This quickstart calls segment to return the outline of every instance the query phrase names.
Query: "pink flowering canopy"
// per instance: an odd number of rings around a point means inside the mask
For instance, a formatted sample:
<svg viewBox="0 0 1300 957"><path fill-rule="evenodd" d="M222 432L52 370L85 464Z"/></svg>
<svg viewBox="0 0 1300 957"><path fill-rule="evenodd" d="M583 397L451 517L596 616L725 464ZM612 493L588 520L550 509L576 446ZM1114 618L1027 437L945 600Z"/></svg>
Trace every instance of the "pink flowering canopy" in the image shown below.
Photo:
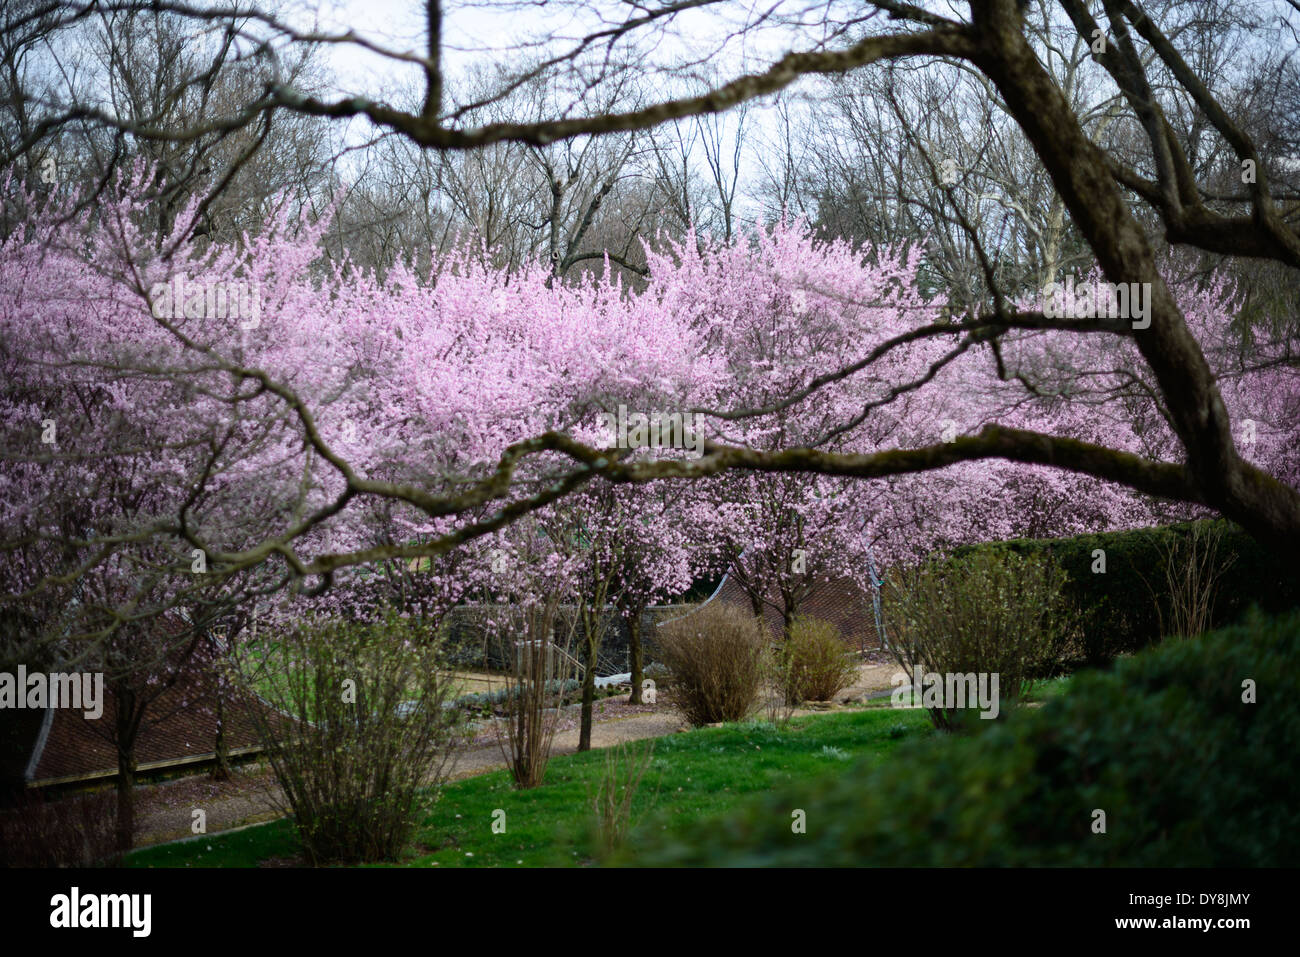
<svg viewBox="0 0 1300 957"><path fill-rule="evenodd" d="M728 245L687 240L647 250L650 276L642 289L627 288L610 272L565 285L540 262L508 274L467 253L438 259L426 274L400 264L382 276L324 254L325 216L312 220L287 205L259 234L227 249L190 238L194 208L161 237L146 225L143 170L91 208L51 207L0 244L0 443L0 522L9 533L6 591L21 597L57 582L90 581L107 607L143 601L133 616L192 599L197 575L210 574L233 590L270 596L285 581L331 581L324 605L344 609L362 581L418 573L416 611L434 617L476 596L534 601L549 588L572 587L591 563L619 566L619 588L645 602L680 594L699 573L720 567L759 583L797 589L826 576L865 579L868 546L886 561L902 561L955 542L1137 526L1187 511L1080 473L1001 460L964 461L941 469L865 479L744 468L693 479L699 452L720 447L773 451L806 447L859 455L949 442L992 423L1086 441L1157 460L1179 461L1180 448L1133 342L1116 334L1031 330L1004 334L998 348L915 331L952 321L946 302L917 291L921 251L818 242L805 224L785 221ZM1217 376L1245 458L1295 487L1300 459L1293 427L1300 409L1298 380L1273 361L1281 348L1258 340L1247 355L1233 326L1233 291L1219 281L1172 287ZM627 448L629 433L608 427L640 416L679 424L662 448ZM677 461L671 481L627 482L610 464ZM492 561L512 549L528 561Z"/></svg>

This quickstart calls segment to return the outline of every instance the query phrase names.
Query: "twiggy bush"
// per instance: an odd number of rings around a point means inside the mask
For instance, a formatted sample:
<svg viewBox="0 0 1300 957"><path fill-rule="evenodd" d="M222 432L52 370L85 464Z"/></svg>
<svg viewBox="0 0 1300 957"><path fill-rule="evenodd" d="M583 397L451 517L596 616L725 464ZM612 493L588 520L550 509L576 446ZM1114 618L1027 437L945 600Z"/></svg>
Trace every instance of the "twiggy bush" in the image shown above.
<svg viewBox="0 0 1300 957"><path fill-rule="evenodd" d="M623 743L606 750L603 759L603 772L593 792L589 788L589 796L595 815L596 842L600 853L606 857L622 846L632 825L632 807L643 777L651 762L655 743L651 741L644 746L633 746Z"/></svg>
<svg viewBox="0 0 1300 957"><path fill-rule="evenodd" d="M688 721L694 726L745 719L755 706L763 676L763 659L768 639L765 628L759 620L732 606L711 602L683 618L667 623L661 628L658 642L660 655L670 672L677 703Z"/></svg>
<svg viewBox="0 0 1300 957"><path fill-rule="evenodd" d="M833 623L801 615L793 621L788 635L777 652L783 694L787 705L797 705L805 701L827 701L854 682L858 675L857 661L845 644L839 630Z"/></svg>
<svg viewBox="0 0 1300 957"><path fill-rule="evenodd" d="M1076 618L1063 598L1066 576L1052 560L987 550L948 561L934 560L893 576L889 593L893 624L890 648L895 659L911 678L916 668L941 675L998 674L998 696L1001 701L1019 700L1027 680L1052 672L1073 633ZM973 708L960 709L947 705L929 709L933 723L942 730L954 730L965 723L963 719Z"/></svg>
<svg viewBox="0 0 1300 957"><path fill-rule="evenodd" d="M453 685L440 656L439 643L418 635L412 624L393 616L371 626L339 621L306 622L283 632L240 662L246 685L261 694L276 709L252 709L283 795L277 799L293 817L307 861L313 865L394 859L408 841L423 799L435 795L454 747L456 712L443 706Z"/></svg>
<svg viewBox="0 0 1300 957"><path fill-rule="evenodd" d="M553 595L545 601L519 610L503 638L504 652L511 664L505 675L504 718L497 724L498 744L517 788L526 789L542 784L551 753L565 692L575 684L572 645L573 626L562 621L557 614L559 595Z"/></svg>
<svg viewBox="0 0 1300 957"><path fill-rule="evenodd" d="M786 690L789 680L789 662L783 645L770 645L765 651L762 661L763 676L762 687L762 703L767 722L776 727L786 727L793 715L795 705L788 702Z"/></svg>
<svg viewBox="0 0 1300 957"><path fill-rule="evenodd" d="M1186 536L1172 539L1162 549L1165 568L1165 591L1168 607L1167 615L1160 598L1161 589L1153 588L1161 635L1195 637L1205 633L1213 627L1216 598L1221 588L1221 581L1235 558L1219 554L1225 530L1222 524L1204 522L1192 525Z"/></svg>

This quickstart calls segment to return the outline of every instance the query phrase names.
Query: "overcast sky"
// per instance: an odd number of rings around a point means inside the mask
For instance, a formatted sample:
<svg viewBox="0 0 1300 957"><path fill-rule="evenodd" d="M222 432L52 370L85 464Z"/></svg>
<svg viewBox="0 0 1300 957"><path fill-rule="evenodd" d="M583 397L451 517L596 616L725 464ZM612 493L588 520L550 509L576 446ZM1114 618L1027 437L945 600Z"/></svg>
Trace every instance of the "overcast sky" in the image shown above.
<svg viewBox="0 0 1300 957"><path fill-rule="evenodd" d="M475 61L516 62L539 36L554 38L545 49L552 54L568 47L569 42L621 20L637 7L613 0L579 3L522 3L515 0L445 0L444 5L444 58L447 71L453 77ZM790 49L794 29L776 19L788 20L805 12L810 20L820 21L841 6L841 0L813 4L803 0L779 0L762 4L749 0L732 0L702 10L679 13L664 32L637 32L646 37L645 61L664 68L686 61L707 60L709 68L732 71L743 65L754 66ZM291 0L292 22L304 24L316 17L326 30L342 32L348 29L402 51L419 52L423 44L424 23L423 4L420 0ZM354 46L336 48L328 59L349 91L374 91L381 82L414 72ZM804 30L803 43L814 42L819 34ZM736 39L747 25L744 37Z"/></svg>

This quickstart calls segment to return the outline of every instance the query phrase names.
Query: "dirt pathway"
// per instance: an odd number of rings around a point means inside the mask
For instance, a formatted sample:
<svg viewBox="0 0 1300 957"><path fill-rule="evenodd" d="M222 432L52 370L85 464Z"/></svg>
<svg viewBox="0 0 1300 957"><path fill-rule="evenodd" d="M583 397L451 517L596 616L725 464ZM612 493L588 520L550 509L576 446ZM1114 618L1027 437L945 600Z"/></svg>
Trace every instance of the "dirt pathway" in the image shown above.
<svg viewBox="0 0 1300 957"><path fill-rule="evenodd" d="M214 782L204 774L142 787L137 797L137 815L140 823L136 846L143 847L193 837L194 810L203 810L206 836L282 816L276 805L281 793L269 768L261 763L237 769L227 782ZM670 735L683 727L683 719L675 709L665 707L654 710L639 709L625 717L610 717L593 725L592 748L600 749L627 742ZM449 769L449 780L459 780L507 767L500 747L492 739L483 737L456 755ZM579 735L578 728L562 728L554 735L553 755L576 753Z"/></svg>

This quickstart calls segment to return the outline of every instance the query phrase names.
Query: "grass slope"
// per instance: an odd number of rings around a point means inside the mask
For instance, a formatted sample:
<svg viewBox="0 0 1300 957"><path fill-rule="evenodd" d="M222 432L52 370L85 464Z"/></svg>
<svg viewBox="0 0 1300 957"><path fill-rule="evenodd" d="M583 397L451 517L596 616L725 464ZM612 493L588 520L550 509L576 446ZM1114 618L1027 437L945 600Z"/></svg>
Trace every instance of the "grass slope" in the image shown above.
<svg viewBox="0 0 1300 957"><path fill-rule="evenodd" d="M930 726L924 711L879 707L795 719L783 730L760 721L699 730L656 740L653 758L633 802L633 820L671 829L726 812L741 800L788 784L859 763L876 764L904 739L927 733ZM399 864L410 866L561 866L587 863L594 855L592 798L605 772L605 751L556 757L549 765L544 785L528 791L514 790L504 770L447 785L418 828L412 848ZM296 836L290 821L279 821L226 835L137 851L126 862L133 867L250 867L270 858L292 858L297 852ZM505 833L493 833L494 810L505 811Z"/></svg>

